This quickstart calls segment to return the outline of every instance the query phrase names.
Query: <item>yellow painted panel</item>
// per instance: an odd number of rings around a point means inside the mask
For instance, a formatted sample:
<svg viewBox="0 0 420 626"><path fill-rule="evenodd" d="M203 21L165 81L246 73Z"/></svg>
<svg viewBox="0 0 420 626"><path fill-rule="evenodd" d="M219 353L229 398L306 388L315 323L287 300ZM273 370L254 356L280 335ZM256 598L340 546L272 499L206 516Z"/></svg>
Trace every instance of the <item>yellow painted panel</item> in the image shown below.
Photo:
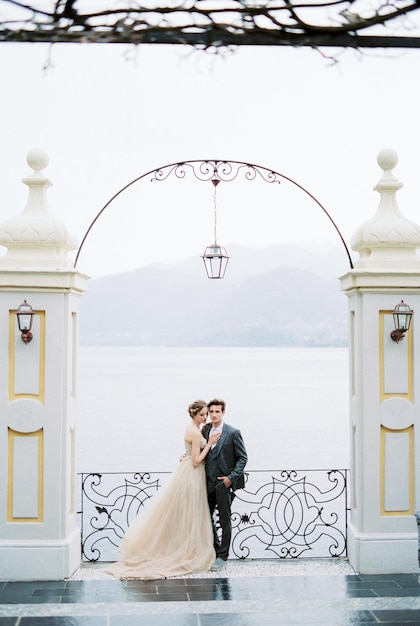
<svg viewBox="0 0 420 626"><path fill-rule="evenodd" d="M354 397L356 394L356 381L355 358L355 312L353 309L350 313L350 332L349 336L350 348L350 383L351 395Z"/></svg>
<svg viewBox="0 0 420 626"><path fill-rule="evenodd" d="M404 429L396 430L387 428L381 425L380 442L380 503L381 515L385 516L414 515L414 511L415 507L414 502L414 424ZM403 473L406 470L408 478L408 505L407 509L401 510L386 510L385 504L386 488L386 474L387 468L385 467L386 455L386 435L399 434L408 434L408 467L402 469ZM397 464L401 470L402 459L397 458Z"/></svg>
<svg viewBox="0 0 420 626"><path fill-rule="evenodd" d="M385 333L384 326L385 317L393 314L391 310L379 311L379 379L380 403L390 398L401 397L413 402L413 342L412 325L402 341L406 342L406 348L399 344L395 344L396 348L401 348L406 351L407 365L407 382L406 380L407 391L400 393L389 393L385 392L385 348L384 343L387 338Z"/></svg>
<svg viewBox="0 0 420 626"><path fill-rule="evenodd" d="M70 392L72 397L76 397L77 366L77 344L78 340L77 327L78 321L76 312L72 312L71 317L72 322L71 327L71 345L72 349L71 358L71 383Z"/></svg>
<svg viewBox="0 0 420 626"><path fill-rule="evenodd" d="M15 343L16 333L19 333L16 327L16 311L9 311L9 400L11 401L22 398L33 398L38 400L44 404L45 392L45 336L46 322L45 311L35 311L35 316L37 316L39 321L39 338L37 339L39 347L38 368L38 379L39 377L38 393L16 393L15 388L15 370L16 360ZM31 344L28 344L28 349L31 349Z"/></svg>
<svg viewBox="0 0 420 626"><path fill-rule="evenodd" d="M17 523L39 523L43 521L44 503L44 431L43 429L30 433L21 433L8 428L8 472L7 495L7 521ZM38 513L37 517L13 517L13 503L15 483L14 466L14 445L16 438L29 438L29 437L37 439L38 447L38 467L34 468L26 467L28 473L35 472L38 478L37 483L37 509Z"/></svg>

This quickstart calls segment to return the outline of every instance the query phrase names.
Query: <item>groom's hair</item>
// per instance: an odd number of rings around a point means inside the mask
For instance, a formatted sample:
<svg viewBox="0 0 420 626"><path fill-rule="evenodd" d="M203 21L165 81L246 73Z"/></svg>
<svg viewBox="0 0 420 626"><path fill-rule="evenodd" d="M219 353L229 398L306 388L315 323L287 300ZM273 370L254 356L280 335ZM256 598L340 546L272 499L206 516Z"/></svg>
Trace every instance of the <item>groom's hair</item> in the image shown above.
<svg viewBox="0 0 420 626"><path fill-rule="evenodd" d="M208 406L209 409L212 406L221 406L222 408L222 412L226 411L225 410L226 404L224 400L216 398L210 401L207 406Z"/></svg>

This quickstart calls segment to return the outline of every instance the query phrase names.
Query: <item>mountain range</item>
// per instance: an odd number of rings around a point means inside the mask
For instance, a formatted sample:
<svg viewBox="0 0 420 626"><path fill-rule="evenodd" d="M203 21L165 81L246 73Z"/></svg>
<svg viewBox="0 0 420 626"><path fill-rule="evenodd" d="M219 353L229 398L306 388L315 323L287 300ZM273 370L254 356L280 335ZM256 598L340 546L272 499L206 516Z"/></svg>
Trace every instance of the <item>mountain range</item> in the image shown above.
<svg viewBox="0 0 420 626"><path fill-rule="evenodd" d="M336 278L347 271L346 260L341 252L336 249L313 251L295 246L279 246L258 250L235 246L228 246L230 259L224 280L209 280L206 276L203 263L199 256L168 264L154 264L131 271L91 280L81 302L80 331L80 345L130 346L347 346L347 301Z"/></svg>

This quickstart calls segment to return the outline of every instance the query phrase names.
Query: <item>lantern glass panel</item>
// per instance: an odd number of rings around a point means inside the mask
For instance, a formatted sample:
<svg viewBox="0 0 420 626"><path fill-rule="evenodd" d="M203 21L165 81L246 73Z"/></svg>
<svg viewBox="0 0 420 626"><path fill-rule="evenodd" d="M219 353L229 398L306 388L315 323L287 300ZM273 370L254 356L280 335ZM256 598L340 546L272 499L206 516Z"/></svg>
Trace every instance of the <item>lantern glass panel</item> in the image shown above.
<svg viewBox="0 0 420 626"><path fill-rule="evenodd" d="M17 315L18 325L20 331L27 331L31 329L33 316L33 310L31 306L25 300L23 304L20 305L17 311Z"/></svg>
<svg viewBox="0 0 420 626"><path fill-rule="evenodd" d="M204 262L208 278L213 279L219 279L224 277L224 276L229 258L224 248L215 244L214 245L207 247L202 257Z"/></svg>
<svg viewBox="0 0 420 626"><path fill-rule="evenodd" d="M393 313L394 323L395 328L406 331L409 329L412 315L412 311L408 305L401 301L401 303L396 306Z"/></svg>

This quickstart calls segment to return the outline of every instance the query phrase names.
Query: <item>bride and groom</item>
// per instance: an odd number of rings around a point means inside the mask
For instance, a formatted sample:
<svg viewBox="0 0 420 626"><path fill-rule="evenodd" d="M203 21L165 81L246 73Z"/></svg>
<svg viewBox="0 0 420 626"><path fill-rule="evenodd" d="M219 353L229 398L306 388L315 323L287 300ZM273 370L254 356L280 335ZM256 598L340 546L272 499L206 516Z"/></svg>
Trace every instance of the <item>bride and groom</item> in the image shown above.
<svg viewBox="0 0 420 626"><path fill-rule="evenodd" d="M192 421L186 428L184 439L186 452L176 470L148 510L140 514L128 528L121 545L122 560L111 565L106 571L117 577L150 580L184 575L196 572L221 570L226 564L231 540L231 504L236 490L244 487L244 470L247 460L247 455L241 432L224 422L225 402L219 398L207 403L201 400L193 402L188 409ZM214 518L217 511L219 532ZM208 416L212 422L207 424Z"/></svg>

